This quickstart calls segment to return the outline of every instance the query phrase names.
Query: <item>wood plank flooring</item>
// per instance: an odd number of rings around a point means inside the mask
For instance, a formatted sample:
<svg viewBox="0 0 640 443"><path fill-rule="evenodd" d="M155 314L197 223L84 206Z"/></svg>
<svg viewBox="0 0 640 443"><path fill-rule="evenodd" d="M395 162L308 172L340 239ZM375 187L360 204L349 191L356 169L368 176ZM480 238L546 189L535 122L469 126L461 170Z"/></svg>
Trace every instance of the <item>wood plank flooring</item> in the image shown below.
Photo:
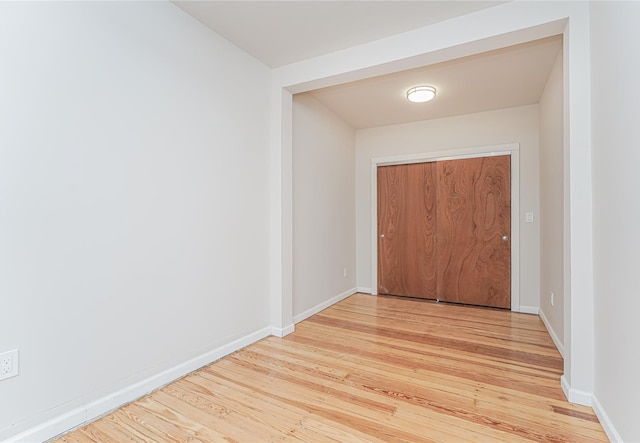
<svg viewBox="0 0 640 443"><path fill-rule="evenodd" d="M567 403L560 388L562 360L538 316L410 299L356 294L296 325L296 332L284 338L270 337L207 366L170 385L62 437L55 442L409 442L602 442L608 441L592 409Z"/></svg>

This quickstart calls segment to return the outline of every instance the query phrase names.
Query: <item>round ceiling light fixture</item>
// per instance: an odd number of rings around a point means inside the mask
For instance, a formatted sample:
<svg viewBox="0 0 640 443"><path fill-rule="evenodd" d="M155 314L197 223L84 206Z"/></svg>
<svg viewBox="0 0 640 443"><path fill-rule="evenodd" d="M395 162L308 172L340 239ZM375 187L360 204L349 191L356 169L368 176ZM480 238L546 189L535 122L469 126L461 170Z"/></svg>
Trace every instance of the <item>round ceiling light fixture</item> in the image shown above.
<svg viewBox="0 0 640 443"><path fill-rule="evenodd" d="M431 86L418 86L410 88L407 92L407 99L412 102L418 103L427 102L434 99L436 95L436 89Z"/></svg>

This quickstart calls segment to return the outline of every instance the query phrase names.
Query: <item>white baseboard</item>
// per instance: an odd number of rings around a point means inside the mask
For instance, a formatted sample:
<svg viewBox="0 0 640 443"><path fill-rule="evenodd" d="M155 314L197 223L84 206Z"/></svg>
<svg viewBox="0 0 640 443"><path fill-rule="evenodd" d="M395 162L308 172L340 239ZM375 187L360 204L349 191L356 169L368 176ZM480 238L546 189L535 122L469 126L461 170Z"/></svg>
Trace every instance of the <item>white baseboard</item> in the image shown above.
<svg viewBox="0 0 640 443"><path fill-rule="evenodd" d="M282 338L283 337L292 333L295 329L295 325L291 324L283 328L272 327L271 330L271 335Z"/></svg>
<svg viewBox="0 0 640 443"><path fill-rule="evenodd" d="M367 287L357 287L356 290L356 292L370 294L372 294L372 289Z"/></svg>
<svg viewBox="0 0 640 443"><path fill-rule="evenodd" d="M609 440L614 443L622 443L624 442L602 405L594 394L574 389L571 388L564 375L561 378L561 383L562 389L569 402L592 407Z"/></svg>
<svg viewBox="0 0 640 443"><path fill-rule="evenodd" d="M69 411L15 435L0 439L4 441L13 443L40 442L51 439L63 433L95 420L116 409L140 398L194 371L270 335L272 331L272 327L266 327L235 340L163 371L82 406Z"/></svg>
<svg viewBox="0 0 640 443"><path fill-rule="evenodd" d="M565 354L563 345L556 333L551 326L547 318L542 309L539 310L539 315L545 326L555 345L562 357L564 358Z"/></svg>
<svg viewBox="0 0 640 443"><path fill-rule="evenodd" d="M622 438L613 424L610 419L608 415L599 401L594 394L592 397L592 405L593 409L601 424L607 436L611 442L618 443L624 443Z"/></svg>
<svg viewBox="0 0 640 443"><path fill-rule="evenodd" d="M564 393L566 397L569 402L586 406L592 406L593 394L589 392L583 391L577 389L571 388L564 374L561 377L561 386Z"/></svg>
<svg viewBox="0 0 640 443"><path fill-rule="evenodd" d="M526 314L538 315L540 311L538 307L525 306L521 305L519 306L518 312Z"/></svg>
<svg viewBox="0 0 640 443"><path fill-rule="evenodd" d="M325 309L334 304L350 296L357 292L361 292L356 288L352 288L319 304L293 317L294 323L298 323Z"/></svg>

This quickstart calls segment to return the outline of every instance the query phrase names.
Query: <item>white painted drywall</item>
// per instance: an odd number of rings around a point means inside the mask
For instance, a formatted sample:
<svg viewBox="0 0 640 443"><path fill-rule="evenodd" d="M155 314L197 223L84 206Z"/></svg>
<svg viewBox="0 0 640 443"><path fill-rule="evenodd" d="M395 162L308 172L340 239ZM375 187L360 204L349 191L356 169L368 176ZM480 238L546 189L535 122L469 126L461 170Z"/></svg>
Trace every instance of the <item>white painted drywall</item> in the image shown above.
<svg viewBox="0 0 640 443"><path fill-rule="evenodd" d="M564 176L563 155L563 88L562 51L557 56L539 103L540 120L540 213L538 218L540 226L540 305L541 311L559 347L563 352L564 330L564 298L563 251L564 202L563 189ZM554 293L554 302L551 306L551 293Z"/></svg>
<svg viewBox="0 0 640 443"><path fill-rule="evenodd" d="M640 61L637 56L640 52L640 2L593 2L590 6L591 17L592 129L593 173L595 302L594 306L595 328L595 396L606 412L619 437L626 442L640 442L640 337L640 323L637 318L640 311L640 281L638 274L640 263L640 237L638 223L640 219L639 175L640 155L640 133L638 126L640 115Z"/></svg>
<svg viewBox="0 0 640 443"><path fill-rule="evenodd" d="M293 104L293 316L298 316L321 305L355 287L355 130L308 94L294 95ZM346 267L347 277L342 273Z"/></svg>
<svg viewBox="0 0 640 443"><path fill-rule="evenodd" d="M268 149L270 76L269 70L168 2L2 2L0 12L0 350L20 348L20 376L0 382L0 440L51 419L269 325L268 225L269 213Z"/></svg>
<svg viewBox="0 0 640 443"><path fill-rule="evenodd" d="M539 239L537 223L525 223L524 211L538 212L538 105L529 106L391 126L360 130L356 131L356 206L358 287L371 288L371 158L405 154L414 154L511 143L520 143L520 206L521 210L520 231L520 305L538 308L539 268Z"/></svg>

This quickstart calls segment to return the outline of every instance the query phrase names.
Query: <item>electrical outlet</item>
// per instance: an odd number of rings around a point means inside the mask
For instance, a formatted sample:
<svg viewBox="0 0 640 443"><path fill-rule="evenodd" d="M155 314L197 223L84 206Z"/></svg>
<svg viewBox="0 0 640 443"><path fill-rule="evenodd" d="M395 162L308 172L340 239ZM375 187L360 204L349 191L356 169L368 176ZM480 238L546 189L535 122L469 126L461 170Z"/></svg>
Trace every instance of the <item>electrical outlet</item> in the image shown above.
<svg viewBox="0 0 640 443"><path fill-rule="evenodd" d="M554 305L554 293L552 292L550 292L550 301L552 308Z"/></svg>
<svg viewBox="0 0 640 443"><path fill-rule="evenodd" d="M0 380L2 380L13 377L18 375L18 349L1 353L0 354Z"/></svg>

